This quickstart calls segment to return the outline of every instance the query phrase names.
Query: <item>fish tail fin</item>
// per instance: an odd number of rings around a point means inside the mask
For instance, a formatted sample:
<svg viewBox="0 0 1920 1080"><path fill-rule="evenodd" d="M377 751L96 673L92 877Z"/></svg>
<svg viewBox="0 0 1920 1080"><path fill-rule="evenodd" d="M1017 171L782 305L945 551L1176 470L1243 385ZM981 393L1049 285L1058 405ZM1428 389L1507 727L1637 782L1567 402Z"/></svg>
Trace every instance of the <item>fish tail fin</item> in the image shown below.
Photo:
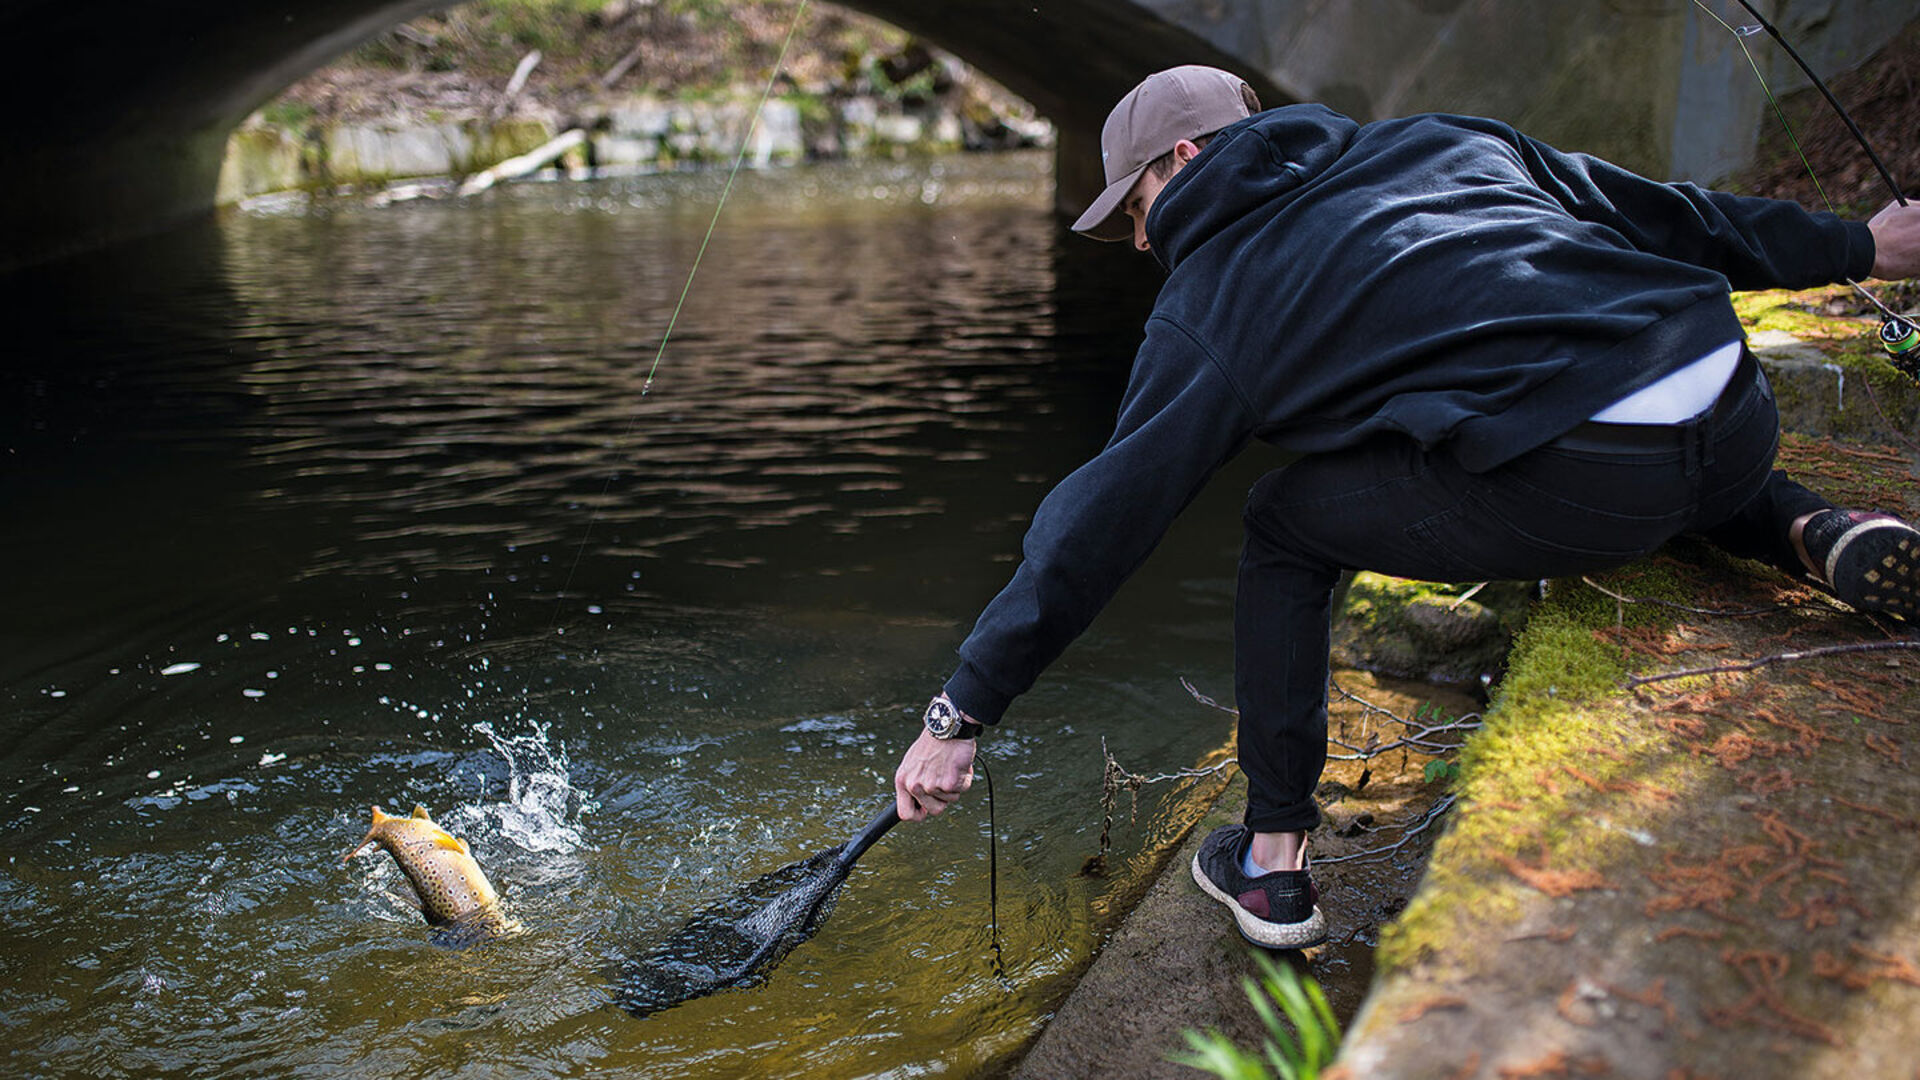
<svg viewBox="0 0 1920 1080"><path fill-rule="evenodd" d="M368 836L342 856L341 863L345 865L361 852L374 845L378 841L373 833L369 832Z"/></svg>

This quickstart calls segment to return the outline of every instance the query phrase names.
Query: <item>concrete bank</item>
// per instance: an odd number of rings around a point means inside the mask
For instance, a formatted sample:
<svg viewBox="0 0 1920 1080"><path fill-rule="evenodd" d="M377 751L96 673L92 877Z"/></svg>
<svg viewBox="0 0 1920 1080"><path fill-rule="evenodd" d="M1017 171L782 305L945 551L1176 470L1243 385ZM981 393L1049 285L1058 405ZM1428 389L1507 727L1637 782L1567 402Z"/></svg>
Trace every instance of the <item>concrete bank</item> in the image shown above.
<svg viewBox="0 0 1920 1080"><path fill-rule="evenodd" d="M1901 649L1770 660L1786 652L1897 641L1907 628L1850 612L1786 576L1681 540L1649 559L1604 576L1551 582L1521 637L1482 730L1469 740L1441 838L1419 837L1384 864L1420 879L1404 912L1394 910L1392 883L1321 874L1334 942L1297 960L1328 985L1365 984L1335 1076L1408 1078L1617 1077L1916 1077L1920 1025L1920 864L1911 857L1920 823L1920 652ZM1166 1061L1188 1028L1216 1027L1256 1048L1259 1028L1238 984L1254 965L1222 914L1187 879L1192 848L1207 829L1238 814L1237 785L1197 827L1099 957L1022 1065L1019 1076L1190 1077L1199 1074ZM1787 417L1781 465L1839 502L1920 515L1914 452L1894 432L1913 432L1919 399L1863 343L1861 321L1820 316L1831 292L1741 298ZM1398 834L1390 827L1371 837L1315 836L1317 854L1385 847ZM1628 691L1628 677L1760 661L1752 670L1652 682Z"/></svg>

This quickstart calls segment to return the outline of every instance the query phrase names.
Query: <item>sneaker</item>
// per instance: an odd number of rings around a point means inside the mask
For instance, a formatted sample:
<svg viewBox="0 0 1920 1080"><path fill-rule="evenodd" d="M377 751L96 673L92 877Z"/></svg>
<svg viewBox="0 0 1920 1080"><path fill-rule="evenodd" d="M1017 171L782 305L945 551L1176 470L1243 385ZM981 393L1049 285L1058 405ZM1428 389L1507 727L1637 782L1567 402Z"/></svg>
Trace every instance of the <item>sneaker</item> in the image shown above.
<svg viewBox="0 0 1920 1080"><path fill-rule="evenodd" d="M1914 618L1920 607L1914 588L1920 585L1920 530L1889 514L1855 510L1831 510L1814 514L1799 537L1810 567L1840 600L1861 611L1884 612L1904 618Z"/></svg>
<svg viewBox="0 0 1920 1080"><path fill-rule="evenodd" d="M1321 944L1327 939L1327 924L1317 904L1317 893L1308 868L1296 871L1275 871L1249 879L1241 868L1254 831L1243 825L1225 825L1214 830L1203 841L1192 862L1193 877L1202 890L1231 909L1240 934L1254 944L1273 949L1301 949Z"/></svg>

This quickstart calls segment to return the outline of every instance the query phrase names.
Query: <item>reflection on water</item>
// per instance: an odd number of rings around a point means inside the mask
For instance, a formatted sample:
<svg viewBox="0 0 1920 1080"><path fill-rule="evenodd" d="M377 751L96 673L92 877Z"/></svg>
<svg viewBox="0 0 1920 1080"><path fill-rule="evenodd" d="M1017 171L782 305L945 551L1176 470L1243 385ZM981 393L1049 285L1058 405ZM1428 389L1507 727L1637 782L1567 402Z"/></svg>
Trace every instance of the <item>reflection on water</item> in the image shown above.
<svg viewBox="0 0 1920 1080"><path fill-rule="evenodd" d="M832 918L764 983L637 1020L609 1006L608 973L735 884L844 840L870 815L970 619L1010 572L1027 516L1045 489L1103 442L1152 283L1117 272L1127 259L1059 231L1041 158L1004 156L747 175L732 194L665 350L660 345L724 178L698 175L500 189L477 201L233 216L218 225L9 284L23 341L0 372L8 615L0 624L0 1053L8 1075L573 1075L627 1070L652 1077L978 1075L1006 1065L1063 992L1180 807L1145 796L1105 881L1075 876L1100 833L1101 737L1132 768L1183 767L1227 736L1219 717L1187 701L1178 676L1226 686L1238 476L1214 485L1122 599L986 742L999 778L1000 909L1011 988L994 978L987 931L984 791L932 824L897 828L857 865ZM464 954L432 947L386 858L339 866L372 805L427 808L471 845L526 933Z"/></svg>

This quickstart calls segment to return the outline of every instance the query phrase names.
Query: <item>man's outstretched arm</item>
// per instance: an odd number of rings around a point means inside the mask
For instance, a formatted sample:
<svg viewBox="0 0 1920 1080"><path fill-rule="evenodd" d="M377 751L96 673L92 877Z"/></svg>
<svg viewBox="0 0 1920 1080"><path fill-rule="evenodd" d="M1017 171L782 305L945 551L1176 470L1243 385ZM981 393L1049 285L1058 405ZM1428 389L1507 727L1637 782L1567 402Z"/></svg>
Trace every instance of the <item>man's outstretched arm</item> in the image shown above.
<svg viewBox="0 0 1920 1080"><path fill-rule="evenodd" d="M990 725L1086 627L1214 472L1244 445L1254 425L1243 398L1191 335L1163 319L1152 319L1113 436L1101 453L1059 483L1041 504L1023 542L1024 559L1011 580L982 613L960 651L963 662L942 691L968 722ZM916 821L943 810L971 785L972 739L940 739L922 730L896 770L896 797L903 820Z"/></svg>

